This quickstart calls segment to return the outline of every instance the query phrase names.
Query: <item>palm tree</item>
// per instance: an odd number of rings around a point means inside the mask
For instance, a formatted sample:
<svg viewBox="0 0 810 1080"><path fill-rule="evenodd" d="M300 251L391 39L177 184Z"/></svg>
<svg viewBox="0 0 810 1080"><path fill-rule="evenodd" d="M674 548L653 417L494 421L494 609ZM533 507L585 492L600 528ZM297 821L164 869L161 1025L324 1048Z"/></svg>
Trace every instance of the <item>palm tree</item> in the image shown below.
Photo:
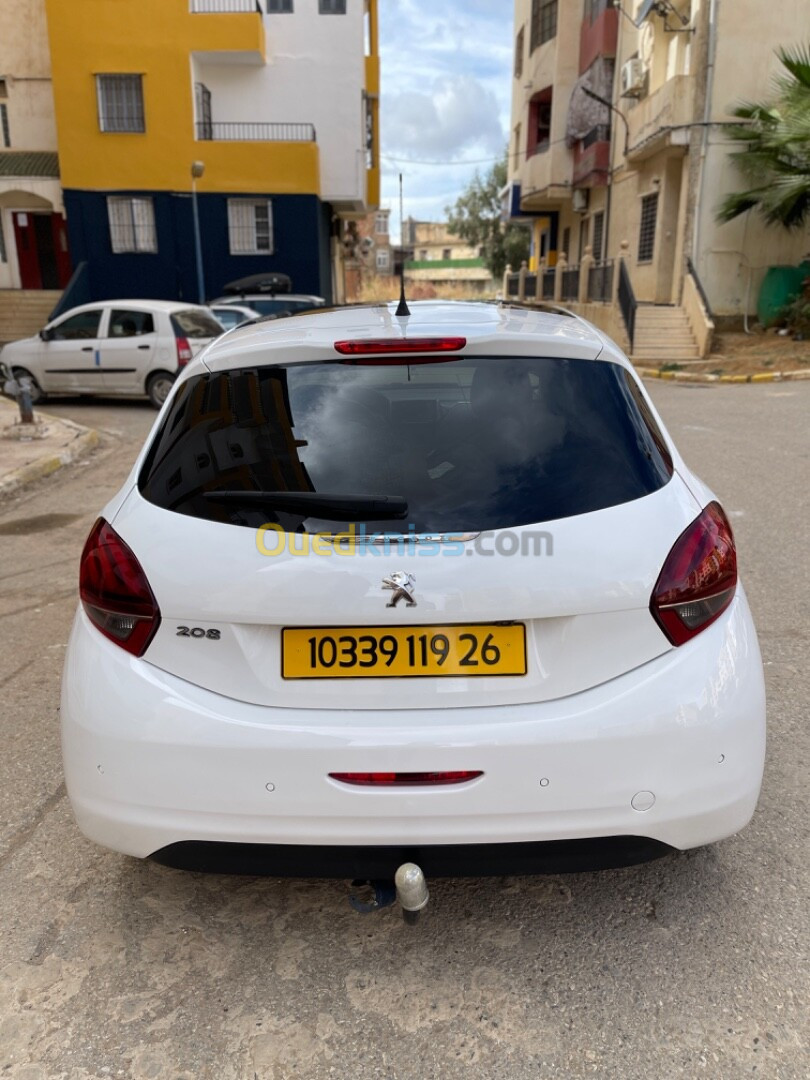
<svg viewBox="0 0 810 1080"><path fill-rule="evenodd" d="M774 103L744 103L732 113L741 122L728 127L731 136L742 148L730 155L750 186L746 190L726 196L717 213L718 221L727 222L755 207L769 224L777 224L789 229L799 228L810 219L810 45L793 49L781 48L777 54L785 71L777 77Z"/></svg>

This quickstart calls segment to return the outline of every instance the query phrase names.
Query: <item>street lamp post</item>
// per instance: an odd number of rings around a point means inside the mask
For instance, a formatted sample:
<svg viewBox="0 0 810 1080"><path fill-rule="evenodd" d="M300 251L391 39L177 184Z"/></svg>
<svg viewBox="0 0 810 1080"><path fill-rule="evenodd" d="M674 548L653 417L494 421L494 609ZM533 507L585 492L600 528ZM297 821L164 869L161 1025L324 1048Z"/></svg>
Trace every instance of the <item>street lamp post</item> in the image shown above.
<svg viewBox="0 0 810 1080"><path fill-rule="evenodd" d="M191 166L193 219L198 300L200 304L205 304L205 290L200 226L197 195L197 180L203 176L205 167L202 161L194 161Z"/></svg>

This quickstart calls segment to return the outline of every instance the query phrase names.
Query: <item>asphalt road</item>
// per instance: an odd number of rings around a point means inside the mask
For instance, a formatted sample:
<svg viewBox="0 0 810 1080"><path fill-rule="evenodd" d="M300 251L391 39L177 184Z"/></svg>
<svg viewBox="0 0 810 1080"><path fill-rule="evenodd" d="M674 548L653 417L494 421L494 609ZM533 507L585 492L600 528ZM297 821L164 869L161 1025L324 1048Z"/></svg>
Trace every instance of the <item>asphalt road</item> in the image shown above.
<svg viewBox="0 0 810 1080"><path fill-rule="evenodd" d="M62 782L57 711L62 659L76 600L77 561L83 541L100 507L120 484L155 414L142 403L58 402L50 410L100 429L103 439L96 454L0 506L0 1068L0 1076L38 1080L99 1080L109 1077L197 1080L309 1078L606 1077L619 1080L749 1076L803 1080L810 1074L810 843L808 839L808 490L810 486L810 383L698 388L652 384L652 392L682 450L730 510L766 665L770 729L766 781L756 819L741 835L712 847L624 871L550 878L433 881L430 910L418 928L407 928L393 909L365 918L350 911L345 883L196 876L121 857L84 841L73 822Z"/></svg>

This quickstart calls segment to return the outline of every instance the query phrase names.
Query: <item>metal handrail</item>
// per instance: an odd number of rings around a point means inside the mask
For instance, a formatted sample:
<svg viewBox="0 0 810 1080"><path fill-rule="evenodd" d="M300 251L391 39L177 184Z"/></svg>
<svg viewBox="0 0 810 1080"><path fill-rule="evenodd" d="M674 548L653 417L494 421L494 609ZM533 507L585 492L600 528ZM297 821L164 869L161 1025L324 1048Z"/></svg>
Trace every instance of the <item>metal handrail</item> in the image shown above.
<svg viewBox="0 0 810 1080"><path fill-rule="evenodd" d="M633 348L637 304L626 262L622 259L620 263L620 272L618 288L618 301L629 339L631 352Z"/></svg>
<svg viewBox="0 0 810 1080"><path fill-rule="evenodd" d="M205 120L196 123L197 140L228 141L266 141L309 142L316 141L315 125L308 123L262 122L212 122Z"/></svg>
<svg viewBox="0 0 810 1080"><path fill-rule="evenodd" d="M707 295L690 256L686 255L686 264L687 270L694 282L705 309L707 317L713 322L714 318L712 311Z"/></svg>

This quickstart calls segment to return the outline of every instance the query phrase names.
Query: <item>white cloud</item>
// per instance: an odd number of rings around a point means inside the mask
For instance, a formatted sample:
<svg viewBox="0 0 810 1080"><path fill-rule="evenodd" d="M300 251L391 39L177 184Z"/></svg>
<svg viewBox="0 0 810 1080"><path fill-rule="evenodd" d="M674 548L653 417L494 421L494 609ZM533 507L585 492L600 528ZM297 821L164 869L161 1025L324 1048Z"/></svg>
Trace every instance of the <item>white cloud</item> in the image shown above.
<svg viewBox="0 0 810 1080"><path fill-rule="evenodd" d="M512 44L512 5L501 0L386 0L380 6L382 186L382 203L394 209L395 232L398 236L398 172L405 174L405 215L434 220L443 219L446 205L453 203L477 170L486 171L505 149L509 126ZM421 165L422 161L441 161L442 165Z"/></svg>

